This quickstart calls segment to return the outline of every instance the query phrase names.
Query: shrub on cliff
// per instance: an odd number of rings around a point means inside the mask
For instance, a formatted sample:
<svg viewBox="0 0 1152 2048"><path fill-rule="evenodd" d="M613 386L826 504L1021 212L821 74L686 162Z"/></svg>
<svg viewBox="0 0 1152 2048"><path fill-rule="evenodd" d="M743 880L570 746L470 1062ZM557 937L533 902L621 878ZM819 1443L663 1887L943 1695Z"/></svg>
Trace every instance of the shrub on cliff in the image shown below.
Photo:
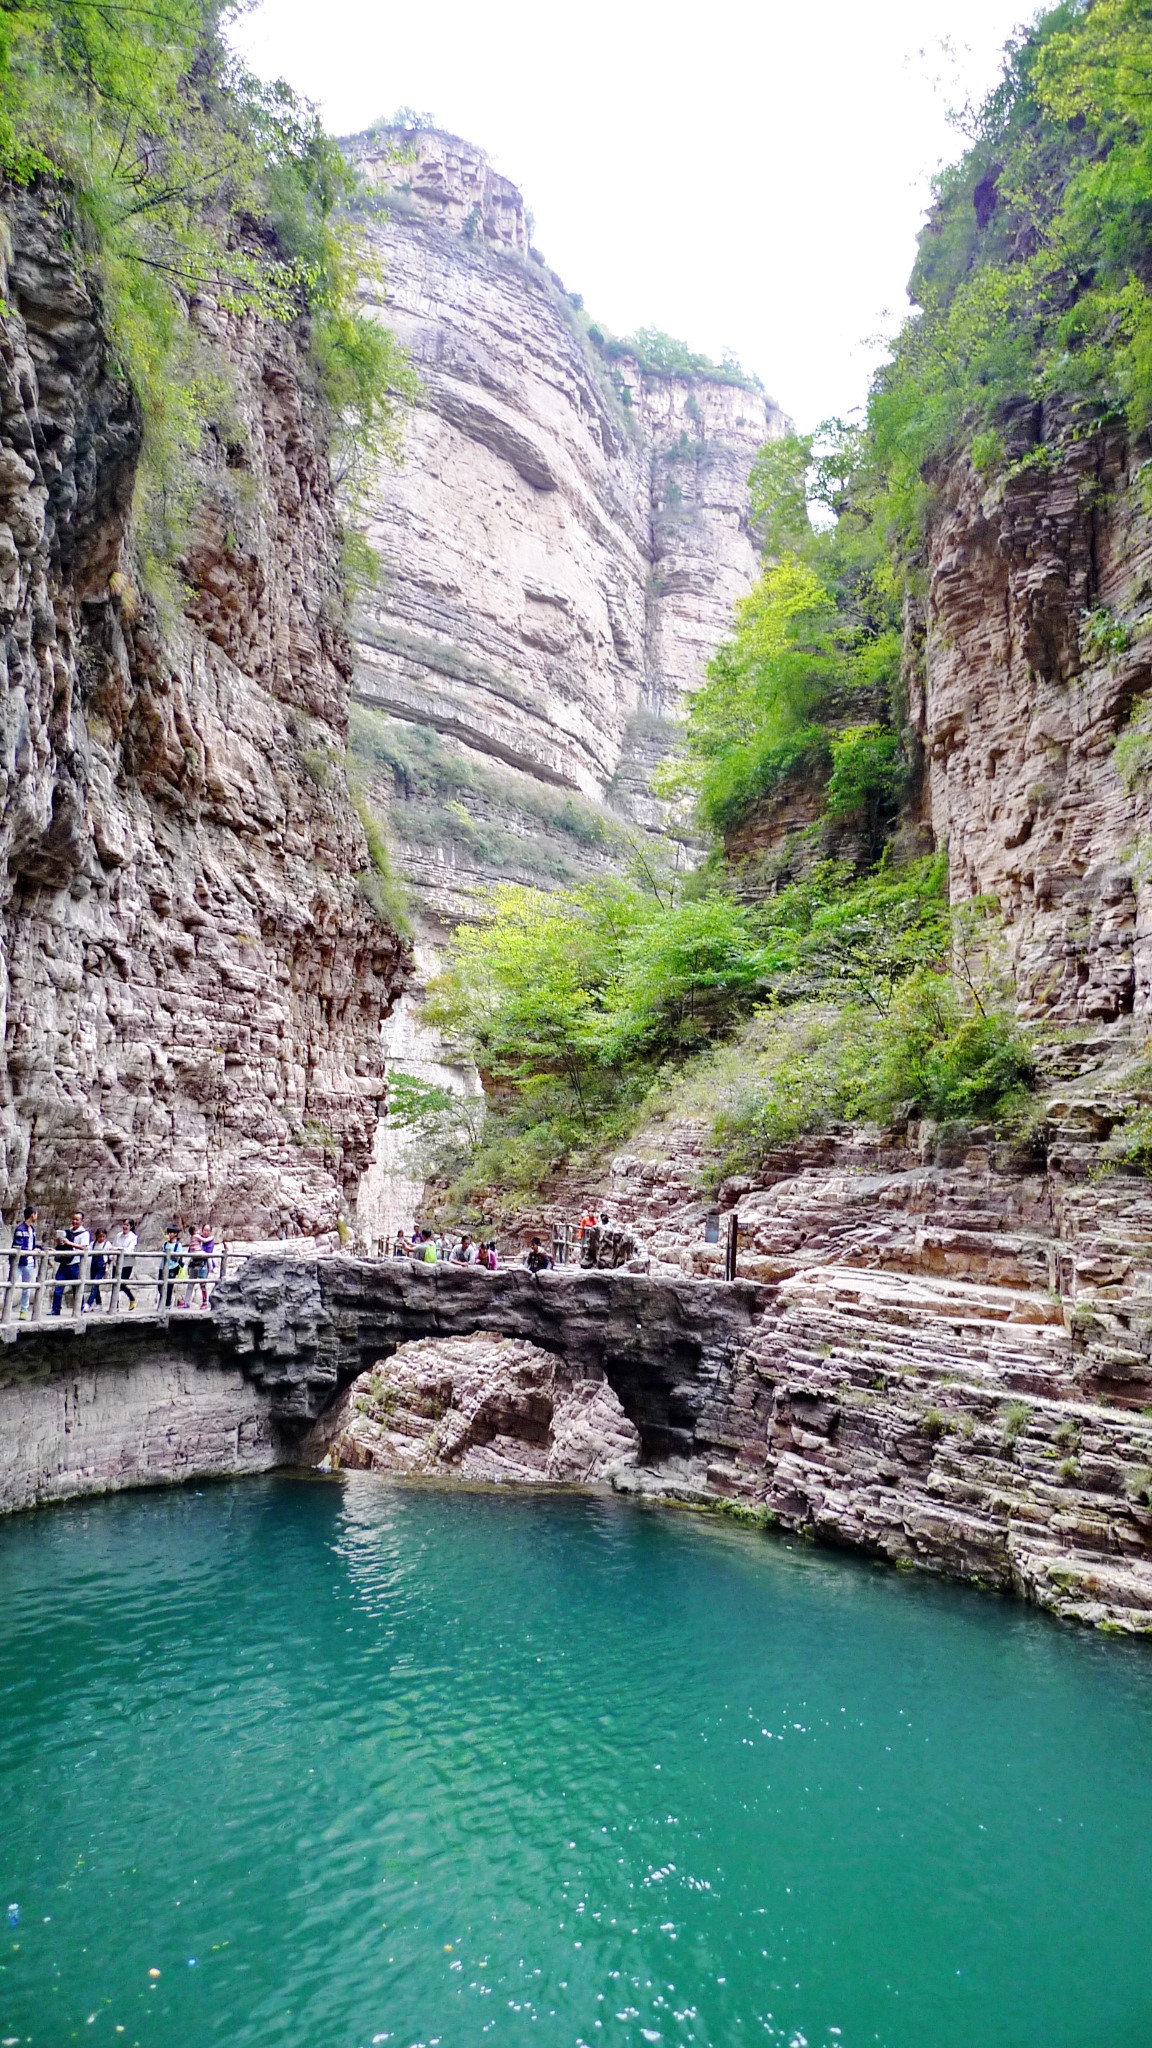
<svg viewBox="0 0 1152 2048"><path fill-rule="evenodd" d="M940 856L855 879L844 864L831 863L759 903L742 903L721 885L671 896L660 886L619 883L547 896L519 887L497 890L489 922L457 932L446 972L432 988L427 1015L482 1070L490 1104L483 1130L461 1134L432 1161L461 1214L531 1190L566 1162L623 1136L652 1090L674 1089L692 1056L733 1036L749 1049L705 1104L734 1170L743 1170L789 1139L842 1118L919 1114L943 1119L1002 1114L1030 1071L1027 1046L1004 1016L981 1012L979 992L955 982L945 969L954 933L944 894L944 857ZM692 1085L709 1092L707 1059Z"/></svg>
<svg viewBox="0 0 1152 2048"><path fill-rule="evenodd" d="M737 606L734 636L719 648L689 706L681 757L660 777L665 793L693 792L701 822L711 831L727 834L790 783L824 791L823 811L832 821L856 823L862 843L874 858L892 821L904 779L900 743L891 722L898 692L901 645L898 596L879 532L854 496L861 446L856 432L832 422L816 436L789 436L766 445L751 475L753 510L767 564L751 594ZM808 517L809 499L821 505L826 522L816 528Z"/></svg>
<svg viewBox="0 0 1152 2048"><path fill-rule="evenodd" d="M1024 1033L1009 1014L997 1008L981 1009L950 975L923 970L905 981L888 1012L875 1028L875 1060L867 1088L867 1113L883 1118L897 1112L921 1115L939 1122L988 1120L1003 1121L1031 1087L1036 1071L1035 1056Z"/></svg>
<svg viewBox="0 0 1152 2048"><path fill-rule="evenodd" d="M836 1123L866 1121L884 1125L914 1117L940 1123L1011 1123L1025 1102L1036 1070L1032 1048L1012 1017L1000 1010L979 1011L950 975L922 970L905 981L884 1013L852 1003L839 1010L803 1008L777 1016L752 1046L744 1070L732 1078L714 1117L714 1134L720 1155L720 1173L761 1173L773 1154Z"/></svg>
<svg viewBox="0 0 1152 2048"><path fill-rule="evenodd" d="M145 433L138 508L148 545L160 556L175 554L190 493L185 469L207 423L229 424L227 367L189 317L189 301L203 295L230 311L253 309L266 318L290 322L306 314L312 358L341 466L355 469L355 450L378 454L396 445L398 400L413 387L411 373L393 337L357 310L354 295L361 254L340 210L351 189L351 172L314 112L283 84L266 85L246 71L226 48L217 0L156 0L147 8L126 8L106 0L13 0L0 11L0 178L17 183L41 182L45 203L62 206L98 287L111 339L141 404Z"/></svg>
<svg viewBox="0 0 1152 2048"><path fill-rule="evenodd" d="M1081 430L1111 416L1140 431L1152 420L1152 267L1148 259L1152 214L1152 13L1143 0L1066 0L1009 43L1001 82L979 109L967 111L970 150L941 176L909 289L915 306L873 388L867 438L874 495L906 545L915 544L931 488L930 465L945 452L965 443L983 470L1035 457L1026 445L1011 447L1010 419L1028 420L1035 402L1055 398Z"/></svg>

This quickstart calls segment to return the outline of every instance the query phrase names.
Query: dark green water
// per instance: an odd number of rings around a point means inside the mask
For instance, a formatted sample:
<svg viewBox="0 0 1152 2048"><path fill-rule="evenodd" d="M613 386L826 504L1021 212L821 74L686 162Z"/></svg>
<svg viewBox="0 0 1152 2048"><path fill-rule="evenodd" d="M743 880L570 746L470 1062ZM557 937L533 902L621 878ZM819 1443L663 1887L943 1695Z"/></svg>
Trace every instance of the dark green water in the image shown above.
<svg viewBox="0 0 1152 2048"><path fill-rule="evenodd" d="M702 1520L592 1500L400 1491L366 1476L328 1484L282 1479L105 1501L0 1524L0 2040L174 2048L403 2048L772 2042L814 2048L1147 2048L1152 2039L1152 1645L1091 1639L1013 1605Z"/></svg>

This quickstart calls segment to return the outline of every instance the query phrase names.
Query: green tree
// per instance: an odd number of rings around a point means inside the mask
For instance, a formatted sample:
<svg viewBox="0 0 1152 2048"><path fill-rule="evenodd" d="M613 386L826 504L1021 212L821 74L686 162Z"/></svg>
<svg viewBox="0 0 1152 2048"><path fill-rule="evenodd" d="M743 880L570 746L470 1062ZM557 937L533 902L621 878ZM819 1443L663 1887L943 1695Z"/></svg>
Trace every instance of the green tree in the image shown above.
<svg viewBox="0 0 1152 2048"><path fill-rule="evenodd" d="M1152 418L1152 273L1147 258L1152 222L1152 11L1145 0L1065 0L1008 45L1001 84L968 119L973 145L938 181L935 205L922 235L910 289L915 306L873 388L866 436L876 510L914 554L931 497L933 465L946 450L967 446L982 471L1035 457L1019 424L1038 400L1057 399L1067 423L1080 432L1111 416L1141 431Z"/></svg>
<svg viewBox="0 0 1152 2048"><path fill-rule="evenodd" d="M352 190L352 173L315 113L282 83L264 85L226 49L216 0L6 0L0 11L0 174L19 184L41 179L45 199L65 212L99 288L113 344L141 403L145 430L141 522L161 554L179 545L171 509L184 503L176 472L196 450L205 421L228 411L227 370L188 316L189 300L205 295L230 312L253 311L280 322L309 316L313 360L332 420L337 453L359 447L375 455L395 449L400 405L414 388L411 372L393 337L357 309L354 292L363 254L340 209Z"/></svg>
<svg viewBox="0 0 1152 2048"><path fill-rule="evenodd" d="M718 651L689 707L682 760L663 777L664 790L692 789L704 825L728 833L786 783L802 778L821 790L835 777L825 807L834 818L859 817L865 836L877 851L901 780L900 744L889 723L897 693L901 648L897 587L861 484L862 448L857 431L832 421L814 437L789 436L765 445L750 476L754 515L764 546L766 567L749 597L737 607L735 634ZM820 505L825 524L817 529L808 515L810 504Z"/></svg>

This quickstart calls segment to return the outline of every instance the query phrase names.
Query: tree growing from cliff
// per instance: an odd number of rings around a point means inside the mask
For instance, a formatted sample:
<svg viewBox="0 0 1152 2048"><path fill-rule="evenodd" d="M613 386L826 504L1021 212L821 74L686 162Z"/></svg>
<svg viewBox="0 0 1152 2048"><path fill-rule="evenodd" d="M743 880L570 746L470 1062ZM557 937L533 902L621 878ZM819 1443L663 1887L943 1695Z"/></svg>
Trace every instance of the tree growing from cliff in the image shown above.
<svg viewBox="0 0 1152 2048"><path fill-rule="evenodd" d="M392 335L358 310L355 294L362 252L341 213L353 176L313 110L282 84L263 84L233 58L221 33L222 9L209 0L7 0L0 12L0 173L16 184L34 181L69 214L83 256L96 278L113 342L141 404L146 432L141 484L159 545L173 546L172 507L180 504L180 454L195 449L205 423L228 411L224 368L187 315L196 298L282 322L308 318L313 363L329 409L337 451L362 448L375 457L396 447L399 404L412 387L411 373Z"/></svg>
<svg viewBox="0 0 1152 2048"><path fill-rule="evenodd" d="M689 706L682 757L663 778L666 792L685 786L695 793L700 820L712 831L728 833L785 785L801 781L826 791L825 810L836 819L856 821L873 854L878 852L898 799L901 771L899 742L890 724L896 702L901 650L898 597L880 532L855 486L862 466L859 433L833 421L816 436L790 435L763 448L750 478L753 516L764 547L765 567L751 594L737 606L734 636L719 648ZM814 525L808 507L818 503L824 523Z"/></svg>
<svg viewBox="0 0 1152 2048"><path fill-rule="evenodd" d="M987 472L1042 458L1032 445L1031 407L1054 400L1071 431L1081 433L1111 417L1140 432L1152 419L1152 35L1152 10L1145 0L1067 0L1009 43L1002 81L981 107L965 116L972 147L941 176L909 288L915 306L874 386L866 440L878 515L890 522L903 549L915 550L932 493L932 465L947 451L967 447L977 468Z"/></svg>

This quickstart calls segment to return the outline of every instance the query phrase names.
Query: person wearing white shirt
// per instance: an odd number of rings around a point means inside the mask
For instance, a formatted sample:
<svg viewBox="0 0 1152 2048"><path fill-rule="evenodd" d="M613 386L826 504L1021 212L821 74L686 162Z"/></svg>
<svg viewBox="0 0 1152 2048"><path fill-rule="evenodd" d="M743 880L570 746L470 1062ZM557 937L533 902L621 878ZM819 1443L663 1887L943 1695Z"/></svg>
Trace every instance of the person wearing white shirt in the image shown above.
<svg viewBox="0 0 1152 2048"><path fill-rule="evenodd" d="M119 1224L113 1232L110 1243L112 1251L120 1255L120 1261L117 1288L117 1306L119 1293L127 1294L130 1312L136 1310L136 1293L128 1283L133 1271L132 1255L137 1248L138 1236L133 1222L129 1220Z"/></svg>
<svg viewBox="0 0 1152 2048"><path fill-rule="evenodd" d="M77 1291L76 1284L81 1276L81 1262L92 1241L81 1212L74 1212L69 1226L58 1232L56 1239L56 1250L66 1254L58 1263L51 1312L53 1316L60 1316L66 1291L71 1305L75 1302Z"/></svg>

